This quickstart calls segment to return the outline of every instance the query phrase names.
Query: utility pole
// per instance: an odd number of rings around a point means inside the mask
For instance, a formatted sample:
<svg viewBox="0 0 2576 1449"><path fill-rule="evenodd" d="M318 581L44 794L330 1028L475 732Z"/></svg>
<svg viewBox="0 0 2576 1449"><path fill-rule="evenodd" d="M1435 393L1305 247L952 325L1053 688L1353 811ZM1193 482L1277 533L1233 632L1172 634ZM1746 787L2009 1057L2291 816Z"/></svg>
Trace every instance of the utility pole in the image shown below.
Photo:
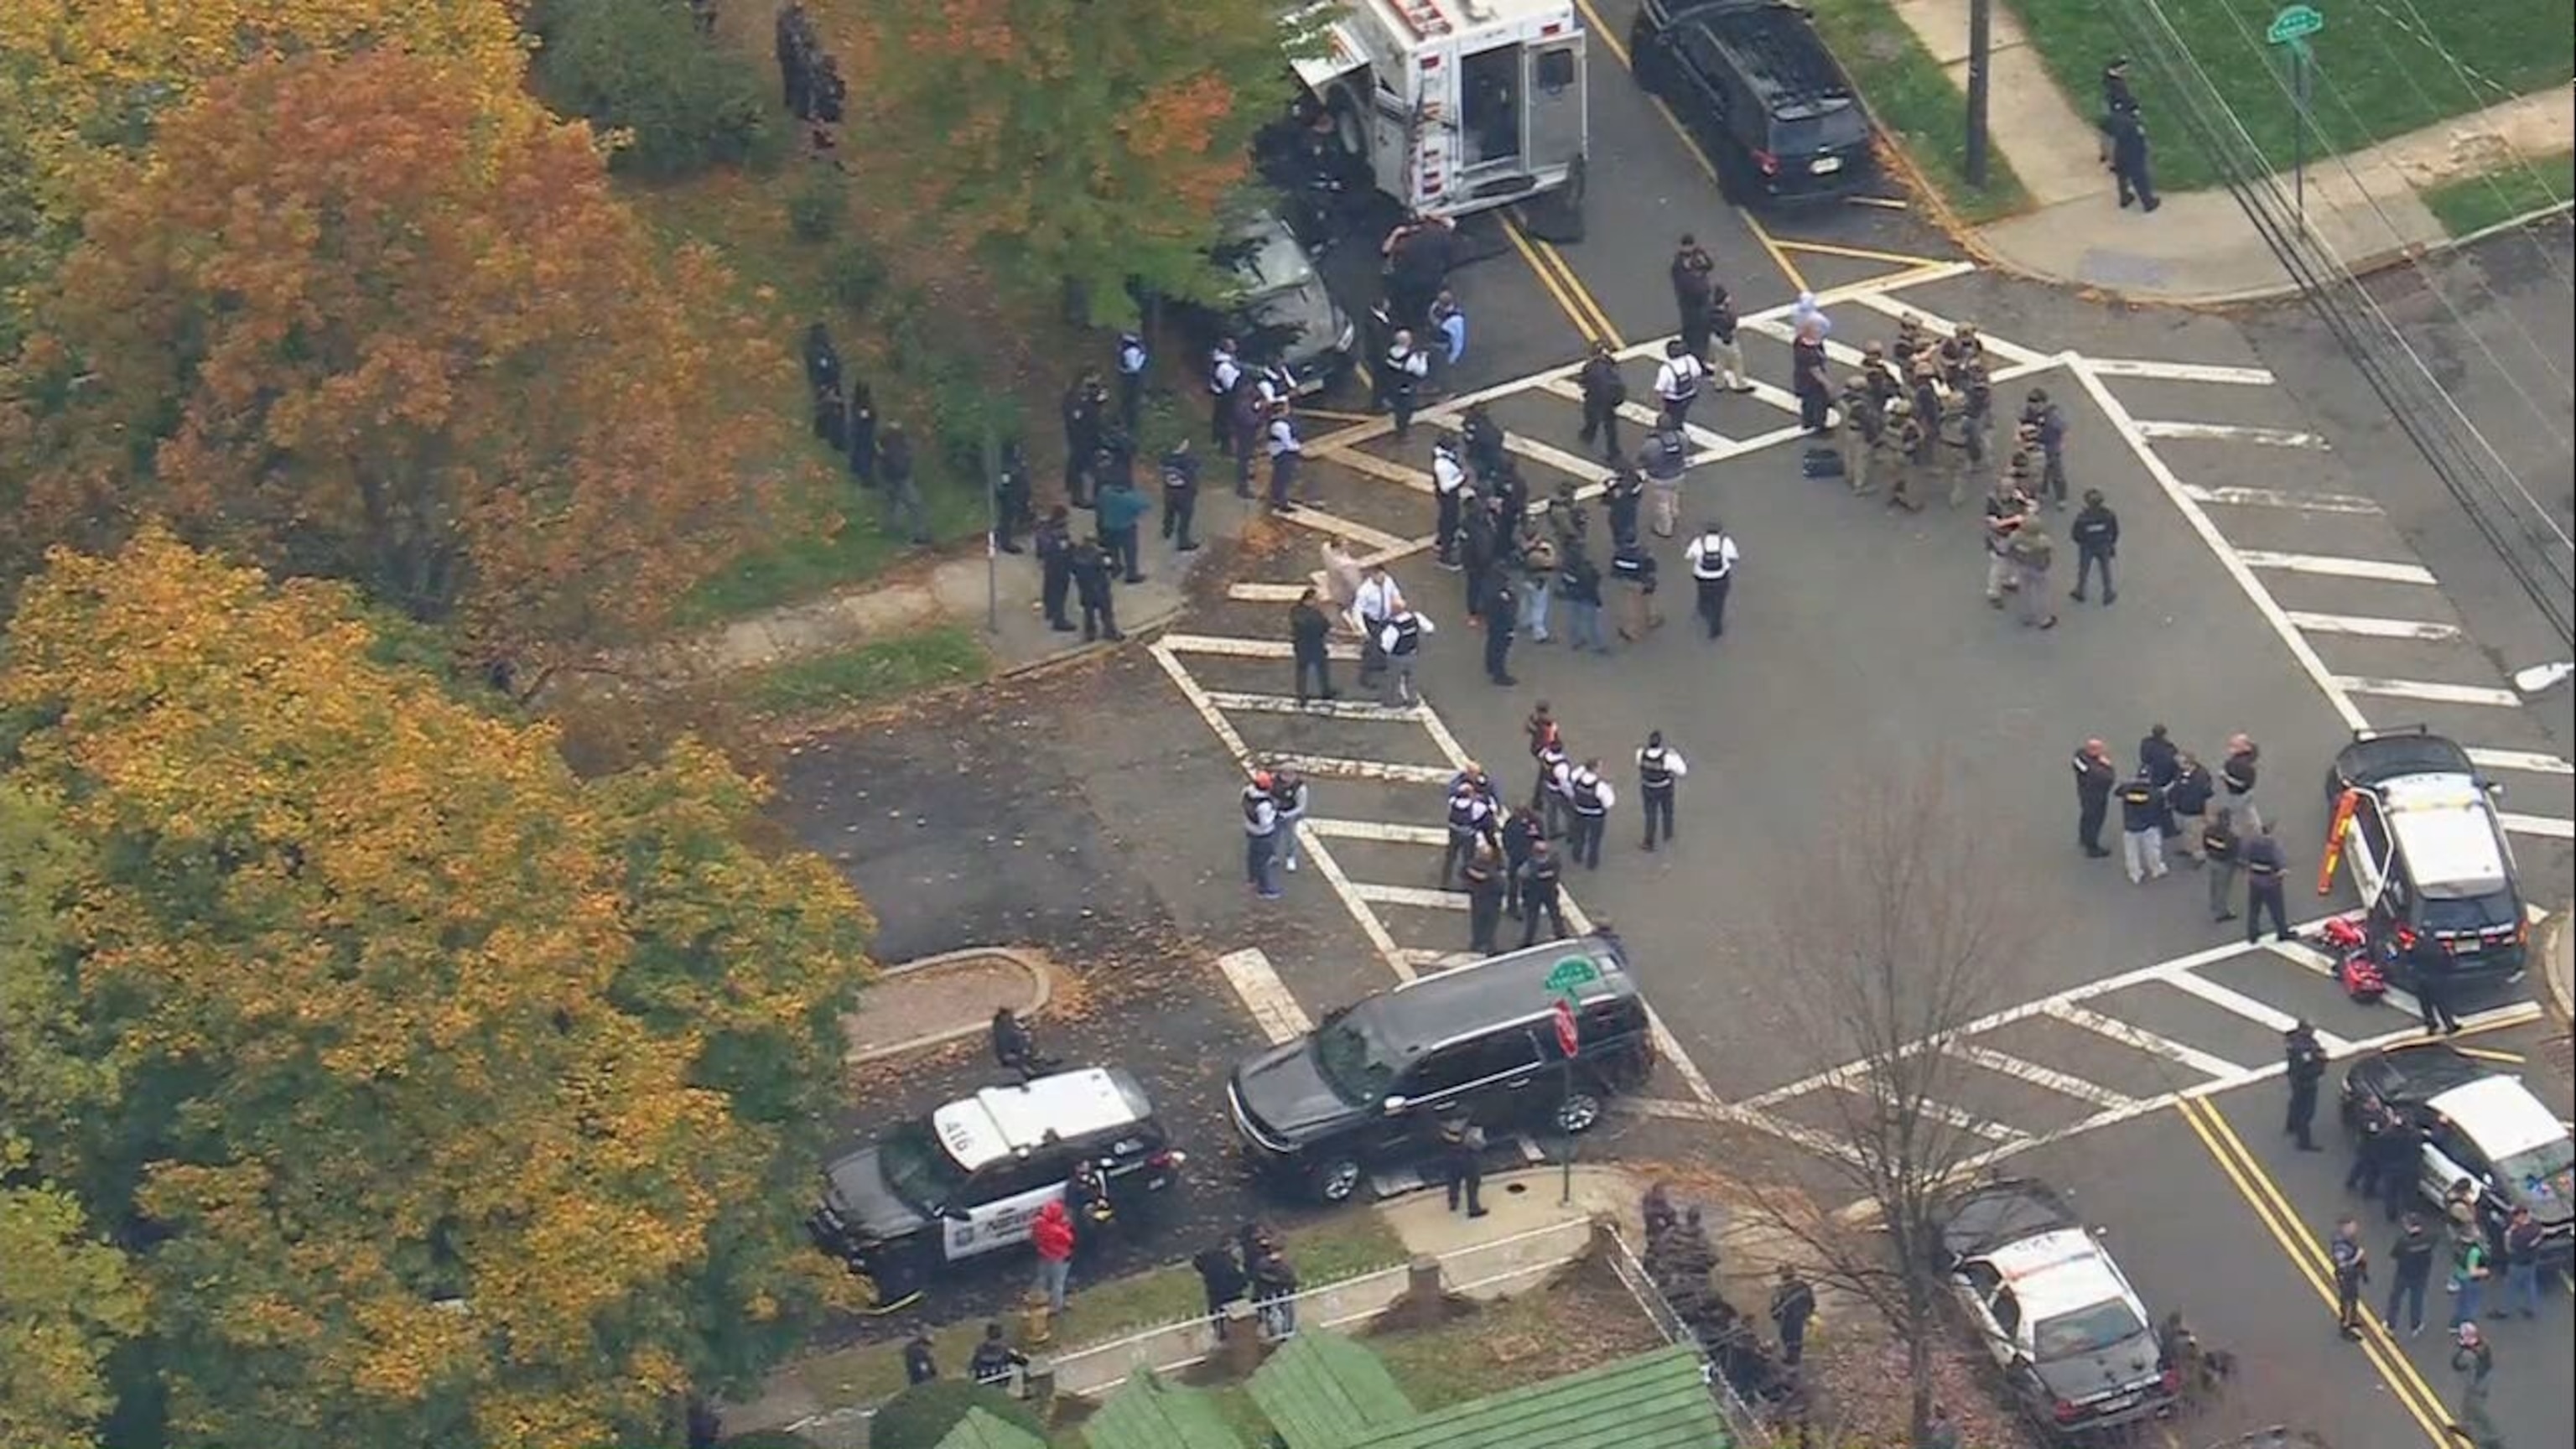
<svg viewBox="0 0 2576 1449"><path fill-rule="evenodd" d="M1991 30L1991 0L1970 0L1967 88L1967 113L1963 167L1968 185L1983 188L1988 179Z"/></svg>

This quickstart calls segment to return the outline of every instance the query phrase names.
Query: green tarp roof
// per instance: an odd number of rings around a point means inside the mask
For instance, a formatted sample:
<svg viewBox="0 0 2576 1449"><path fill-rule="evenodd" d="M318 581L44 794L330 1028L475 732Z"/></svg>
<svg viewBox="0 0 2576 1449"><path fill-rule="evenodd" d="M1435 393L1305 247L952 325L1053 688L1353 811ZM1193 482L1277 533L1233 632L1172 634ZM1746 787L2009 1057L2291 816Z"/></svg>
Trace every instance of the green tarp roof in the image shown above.
<svg viewBox="0 0 2576 1449"><path fill-rule="evenodd" d="M1291 1449L1345 1449L1378 1429L1412 1420L1416 1411L1382 1360L1373 1351L1339 1334L1312 1330L1298 1334L1273 1353L1249 1380L1248 1390L1258 1409Z"/></svg>
<svg viewBox="0 0 2576 1449"><path fill-rule="evenodd" d="M1731 1441L1702 1375L1701 1360L1689 1347L1676 1346L1462 1404L1368 1433L1344 1449L1727 1449Z"/></svg>
<svg viewBox="0 0 2576 1449"><path fill-rule="evenodd" d="M1044 1441L978 1407L972 1409L939 1441L937 1449L1047 1449Z"/></svg>
<svg viewBox="0 0 2576 1449"><path fill-rule="evenodd" d="M1092 1449L1244 1449L1240 1441L1215 1405L1204 1394L1166 1384L1149 1369L1142 1368L1114 1393L1084 1427L1085 1438Z"/></svg>

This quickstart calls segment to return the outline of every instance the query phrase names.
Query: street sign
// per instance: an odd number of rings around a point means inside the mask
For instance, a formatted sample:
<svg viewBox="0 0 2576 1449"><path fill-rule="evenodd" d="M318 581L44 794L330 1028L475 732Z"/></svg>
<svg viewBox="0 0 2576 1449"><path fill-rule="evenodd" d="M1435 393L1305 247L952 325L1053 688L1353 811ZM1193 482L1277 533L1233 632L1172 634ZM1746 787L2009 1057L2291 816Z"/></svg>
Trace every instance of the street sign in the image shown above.
<svg viewBox="0 0 2576 1449"><path fill-rule="evenodd" d="M2324 28L2325 18L2317 9L2307 5L2290 5L2278 12L2267 29L2266 39L2272 45L2291 45L2317 33Z"/></svg>
<svg viewBox="0 0 2576 1449"><path fill-rule="evenodd" d="M1599 970L1588 958L1576 956L1562 959L1554 965L1544 981L1544 987L1552 996L1565 997L1575 993L1581 988L1599 980Z"/></svg>
<svg viewBox="0 0 2576 1449"><path fill-rule="evenodd" d="M1563 1057L1570 1062L1578 1054L1579 1038L1577 1019L1570 999L1559 998L1553 1010L1553 1021L1556 1038Z"/></svg>

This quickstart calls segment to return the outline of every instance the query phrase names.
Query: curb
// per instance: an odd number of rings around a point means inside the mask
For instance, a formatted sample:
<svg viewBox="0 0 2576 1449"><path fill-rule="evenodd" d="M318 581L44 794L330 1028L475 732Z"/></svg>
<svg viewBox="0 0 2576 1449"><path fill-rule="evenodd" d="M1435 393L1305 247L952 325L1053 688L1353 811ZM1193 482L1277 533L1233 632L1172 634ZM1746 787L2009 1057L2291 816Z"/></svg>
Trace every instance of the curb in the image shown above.
<svg viewBox="0 0 2576 1449"><path fill-rule="evenodd" d="M2544 1002L2561 1030L2566 1030L2576 1018L2576 1001L2570 1001L2572 988L2566 953L2570 950L2568 934L2571 927L2571 912L2563 909L2543 919L2534 932L2535 944L2540 955Z"/></svg>
<svg viewBox="0 0 2576 1449"><path fill-rule="evenodd" d="M1046 958L1019 948L999 946L982 946L950 951L883 969L880 977L898 977L976 959L1000 958L1027 972L1032 984L1032 1000L1017 1013L1024 1021L1039 1014L1052 998L1052 981ZM860 1051L845 1052L844 1065L855 1065L925 1050L987 1031L988 1024L980 1021Z"/></svg>

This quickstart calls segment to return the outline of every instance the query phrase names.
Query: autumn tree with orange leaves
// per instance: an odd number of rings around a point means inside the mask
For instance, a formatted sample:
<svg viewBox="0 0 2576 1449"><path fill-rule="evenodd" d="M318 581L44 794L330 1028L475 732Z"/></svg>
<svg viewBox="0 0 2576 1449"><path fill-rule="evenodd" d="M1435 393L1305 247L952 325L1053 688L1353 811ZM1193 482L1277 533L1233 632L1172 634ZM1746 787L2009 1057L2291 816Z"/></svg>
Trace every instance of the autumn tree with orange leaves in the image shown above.
<svg viewBox="0 0 2576 1449"><path fill-rule="evenodd" d="M1302 0L1129 0L1097 5L1080 0L860 0L851 90L855 165L924 199L949 241L974 248L996 275L1044 299L1069 282L1087 298L1098 322L1116 322L1133 312L1125 284L1135 278L1157 291L1201 297L1219 281L1202 251L1217 235L1223 208L1247 178L1249 142L1294 93L1286 59L1316 42L1318 33Z"/></svg>
<svg viewBox="0 0 2576 1449"><path fill-rule="evenodd" d="M725 567L766 522L781 481L748 457L764 422L733 405L739 376L786 365L779 348L728 296L728 278L708 254L665 252L611 192L601 156L585 125L557 123L522 94L480 95L441 63L391 51L258 62L209 84L159 123L157 144L100 203L28 350L20 407L38 420L34 466L19 486L21 556L52 541L108 548L148 516L288 573L345 577L412 618L451 624L493 648L628 637L662 622L689 587Z"/></svg>
<svg viewBox="0 0 2576 1449"><path fill-rule="evenodd" d="M27 1173L77 1197L90 1225L123 1252L148 1313L95 1301L142 1340L120 1363L121 1441L194 1449L533 1449L674 1443L688 1395L743 1392L851 1281L799 1228L841 1083L842 1027L864 972L865 911L818 858L758 854L742 842L762 792L709 752L684 744L658 766L593 781L569 773L550 727L496 720L450 698L431 677L384 661L355 595L337 582L267 579L147 527L115 558L61 555L25 589L0 653L0 878L48 931L1 933L0 1110ZM24 1233L61 1242L80 1230L66 1205ZM69 1360L49 1390L77 1413L81 1389Z"/></svg>

